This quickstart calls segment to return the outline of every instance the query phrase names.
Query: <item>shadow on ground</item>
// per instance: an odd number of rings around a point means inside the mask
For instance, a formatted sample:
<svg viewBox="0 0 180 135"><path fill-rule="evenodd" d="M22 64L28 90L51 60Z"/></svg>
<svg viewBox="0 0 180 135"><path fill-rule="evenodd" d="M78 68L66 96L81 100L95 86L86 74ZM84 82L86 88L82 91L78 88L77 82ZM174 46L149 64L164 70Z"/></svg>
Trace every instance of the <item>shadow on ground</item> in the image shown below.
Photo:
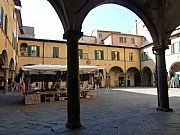
<svg viewBox="0 0 180 135"><path fill-rule="evenodd" d="M83 127L77 130L71 130L64 128L67 120L67 102L65 101L54 102L44 103L37 105L22 105L22 101L23 97L19 96L8 96L0 95L0 134L12 135L79 135L157 135L176 135L180 133L180 97L170 97L170 104L174 111L170 113L156 111L157 103L157 96L151 95L143 94L121 91L110 91L106 95L104 89L100 89L98 92L98 96L94 99L81 99L81 120Z"/></svg>

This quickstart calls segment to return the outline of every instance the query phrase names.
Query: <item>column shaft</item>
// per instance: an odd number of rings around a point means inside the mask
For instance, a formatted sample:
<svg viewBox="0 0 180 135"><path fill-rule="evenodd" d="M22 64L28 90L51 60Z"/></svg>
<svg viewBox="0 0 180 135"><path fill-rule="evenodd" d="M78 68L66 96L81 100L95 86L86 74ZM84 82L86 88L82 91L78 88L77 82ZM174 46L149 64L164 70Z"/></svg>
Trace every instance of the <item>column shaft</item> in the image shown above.
<svg viewBox="0 0 180 135"><path fill-rule="evenodd" d="M79 82L79 66L78 47L78 41L82 34L81 32L73 30L69 30L64 34L64 38L68 39L67 40L67 87L68 99L67 104L68 110L68 120L66 126L67 128L71 128L72 129L81 127L80 116L80 101Z"/></svg>
<svg viewBox="0 0 180 135"><path fill-rule="evenodd" d="M158 98L158 106L157 110L164 111L171 111L173 110L169 108L169 102L168 89L167 74L166 67L165 54L165 50L168 48L164 48L167 46L163 47L165 46L157 46L152 49L155 51L156 51L156 62L157 66L156 64L157 74L157 82Z"/></svg>

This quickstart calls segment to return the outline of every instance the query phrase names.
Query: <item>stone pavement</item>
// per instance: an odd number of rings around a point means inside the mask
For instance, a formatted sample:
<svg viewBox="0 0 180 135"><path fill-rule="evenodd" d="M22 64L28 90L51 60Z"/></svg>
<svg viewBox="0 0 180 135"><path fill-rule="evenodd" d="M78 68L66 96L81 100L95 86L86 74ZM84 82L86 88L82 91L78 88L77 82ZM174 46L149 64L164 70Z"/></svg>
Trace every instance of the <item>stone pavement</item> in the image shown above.
<svg viewBox="0 0 180 135"><path fill-rule="evenodd" d="M164 112L156 111L157 103L156 88L119 88L117 89L111 89L107 95L104 89L99 89L97 93L98 95L96 99L81 99L81 121L83 126L81 129L71 130L66 128L65 126L67 119L67 112L66 101L50 102L37 105L22 105L21 101L24 98L19 95L10 94L6 96L1 94L0 97L0 135L180 135L180 93L180 89L175 89L168 91L171 93L178 93L170 96L170 106L175 110L172 112Z"/></svg>

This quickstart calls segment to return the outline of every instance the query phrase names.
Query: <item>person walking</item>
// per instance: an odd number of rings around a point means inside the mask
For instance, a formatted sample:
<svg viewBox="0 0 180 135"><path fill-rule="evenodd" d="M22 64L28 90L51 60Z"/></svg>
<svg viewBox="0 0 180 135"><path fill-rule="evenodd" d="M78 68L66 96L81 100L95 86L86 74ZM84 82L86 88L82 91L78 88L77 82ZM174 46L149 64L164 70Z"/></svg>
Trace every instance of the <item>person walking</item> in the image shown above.
<svg viewBox="0 0 180 135"><path fill-rule="evenodd" d="M111 79L109 75L106 79L106 94L110 93L109 92L109 90L111 86Z"/></svg>

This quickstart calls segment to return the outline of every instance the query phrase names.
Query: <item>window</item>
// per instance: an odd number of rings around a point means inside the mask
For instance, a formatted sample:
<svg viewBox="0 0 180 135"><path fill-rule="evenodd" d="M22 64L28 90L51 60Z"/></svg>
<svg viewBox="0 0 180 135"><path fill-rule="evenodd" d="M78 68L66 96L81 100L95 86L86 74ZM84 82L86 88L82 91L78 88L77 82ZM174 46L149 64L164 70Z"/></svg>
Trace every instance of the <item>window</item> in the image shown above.
<svg viewBox="0 0 180 135"><path fill-rule="evenodd" d="M58 58L59 56L59 47L53 47L53 58Z"/></svg>
<svg viewBox="0 0 180 135"><path fill-rule="evenodd" d="M148 60L148 53L147 52L143 52L140 54L141 60L141 61L145 61Z"/></svg>
<svg viewBox="0 0 180 135"><path fill-rule="evenodd" d="M2 29L3 29L3 25L4 17L4 11L3 7L1 7L0 18L0 24Z"/></svg>
<svg viewBox="0 0 180 135"><path fill-rule="evenodd" d="M95 50L95 60L104 60L104 51L100 50Z"/></svg>
<svg viewBox="0 0 180 135"><path fill-rule="evenodd" d="M174 54L175 52L175 47L174 42L171 46L171 54Z"/></svg>
<svg viewBox="0 0 180 135"><path fill-rule="evenodd" d="M126 43L127 41L126 37L119 37L119 42L122 43Z"/></svg>
<svg viewBox="0 0 180 135"><path fill-rule="evenodd" d="M40 55L40 47L38 46L28 46L28 56L39 57Z"/></svg>
<svg viewBox="0 0 180 135"><path fill-rule="evenodd" d="M135 44L135 39L133 38L131 38L131 43L134 44Z"/></svg>
<svg viewBox="0 0 180 135"><path fill-rule="evenodd" d="M120 57L119 52L113 51L112 50L111 55L112 60L118 60L116 61L120 60Z"/></svg>
<svg viewBox="0 0 180 135"><path fill-rule="evenodd" d="M129 61L133 61L133 53L129 53Z"/></svg>
<svg viewBox="0 0 180 135"><path fill-rule="evenodd" d="M124 43L127 43L126 37L124 37Z"/></svg>
<svg viewBox="0 0 180 135"><path fill-rule="evenodd" d="M123 37L120 37L119 40L120 43L123 43Z"/></svg>
<svg viewBox="0 0 180 135"><path fill-rule="evenodd" d="M5 33L7 36L8 32L8 18L6 14L5 19Z"/></svg>
<svg viewBox="0 0 180 135"><path fill-rule="evenodd" d="M83 59L83 49L78 49L78 53L79 59Z"/></svg>

